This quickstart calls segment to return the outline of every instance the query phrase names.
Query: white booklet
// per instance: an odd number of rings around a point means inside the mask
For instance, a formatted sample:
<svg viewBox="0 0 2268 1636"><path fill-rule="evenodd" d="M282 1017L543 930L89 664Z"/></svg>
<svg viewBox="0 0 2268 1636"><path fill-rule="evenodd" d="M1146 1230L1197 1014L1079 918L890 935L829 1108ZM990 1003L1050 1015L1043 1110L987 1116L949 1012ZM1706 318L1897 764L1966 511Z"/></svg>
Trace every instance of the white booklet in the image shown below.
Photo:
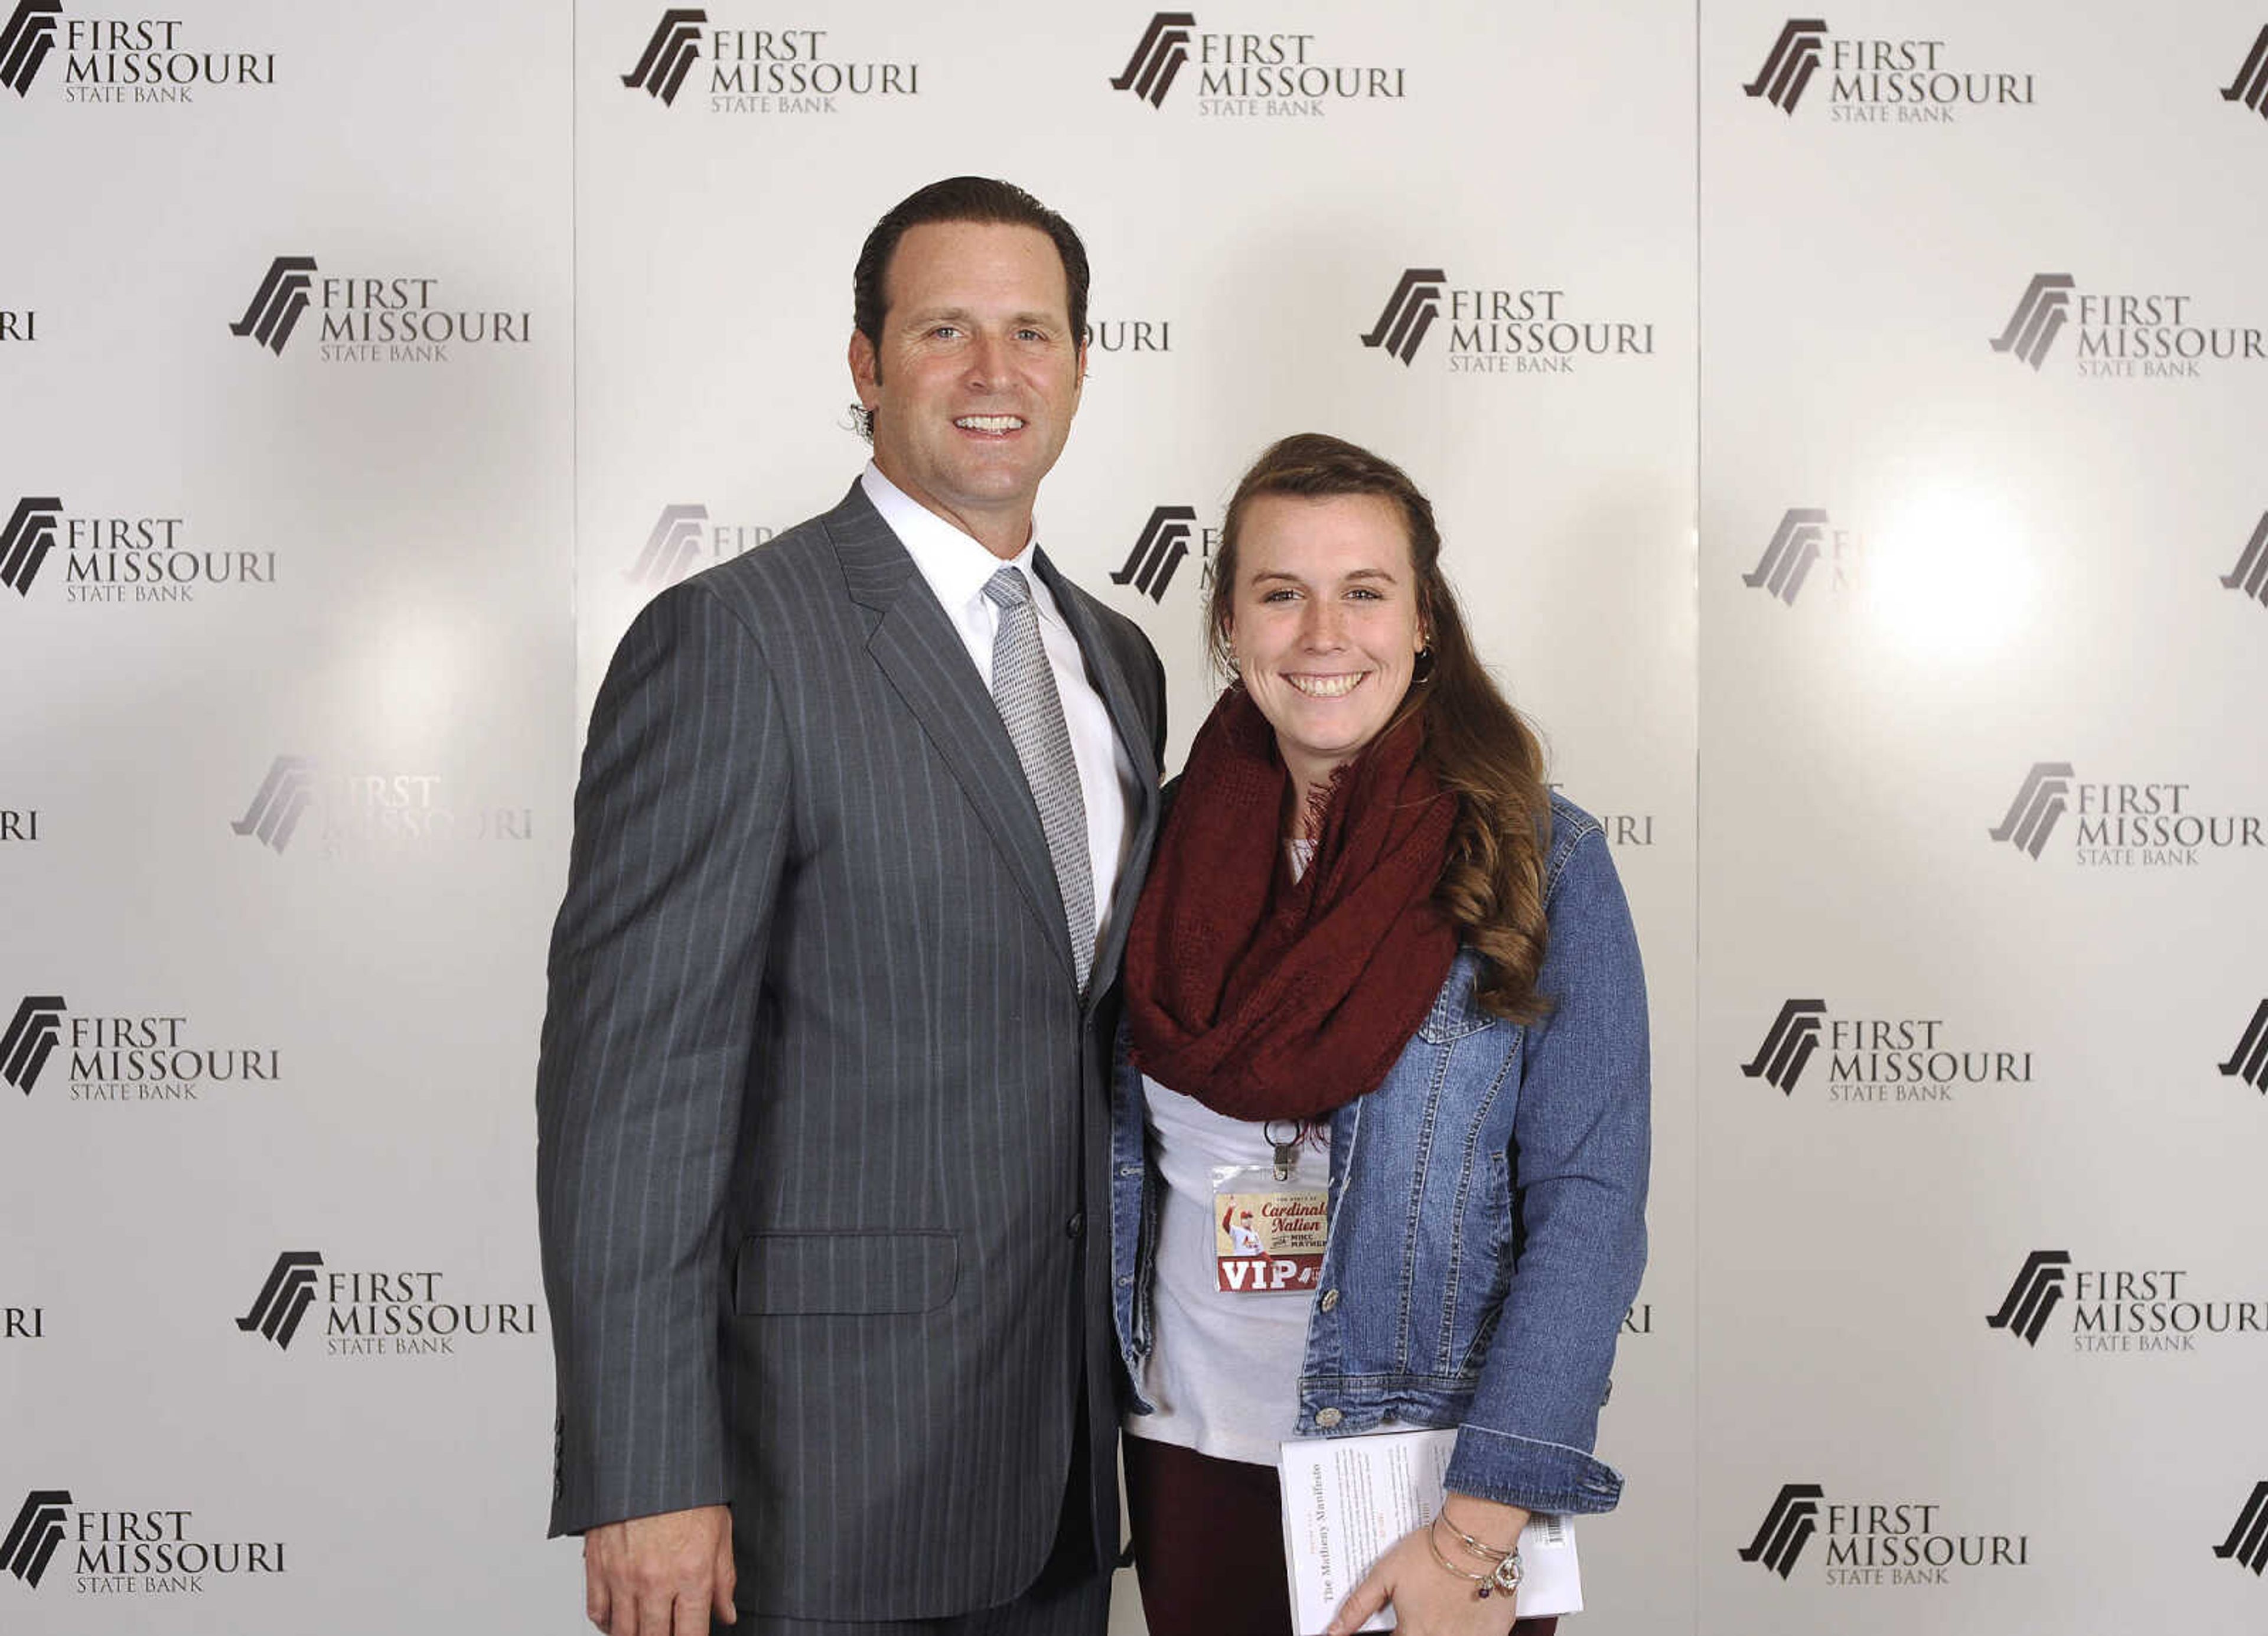
<svg viewBox="0 0 2268 1636"><path fill-rule="evenodd" d="M1296 1632L1301 1636L1319 1636L1339 1606L1383 1553L1406 1533L1429 1522L1440 1508L1456 1433L1445 1428L1284 1441L1279 1460L1285 1546ZM1543 1617L1581 1611L1582 1600L1573 1529L1565 1517L1539 1514L1531 1519L1519 1541L1523 1573L1514 1607L1519 1617ZM1374 1632L1395 1627L1391 1604L1359 1629ZM1462 1548L1448 1538L1450 1558L1462 1566Z"/></svg>

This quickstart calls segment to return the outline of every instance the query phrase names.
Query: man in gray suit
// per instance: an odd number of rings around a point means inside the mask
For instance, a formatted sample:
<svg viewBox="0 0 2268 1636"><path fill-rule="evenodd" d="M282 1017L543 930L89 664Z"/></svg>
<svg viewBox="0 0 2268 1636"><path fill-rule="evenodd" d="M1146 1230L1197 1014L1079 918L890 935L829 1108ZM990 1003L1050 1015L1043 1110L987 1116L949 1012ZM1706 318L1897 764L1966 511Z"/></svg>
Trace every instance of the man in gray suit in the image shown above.
<svg viewBox="0 0 2268 1636"><path fill-rule="evenodd" d="M850 362L874 458L836 508L657 597L624 637L595 704L578 795L570 882L554 935L538 1087L540 1225L556 1350L559 1416L553 1533L584 1532L589 1616L615 1636L691 1636L717 1620L776 1632L1101 1632L1117 1534L1108 1276L1107 1064L1118 954L1156 824L1163 675L1139 630L1065 581L1035 546L1032 505L1067 435L1086 371L1086 254L1067 222L1009 184L961 177L917 191L878 223L858 259Z"/></svg>

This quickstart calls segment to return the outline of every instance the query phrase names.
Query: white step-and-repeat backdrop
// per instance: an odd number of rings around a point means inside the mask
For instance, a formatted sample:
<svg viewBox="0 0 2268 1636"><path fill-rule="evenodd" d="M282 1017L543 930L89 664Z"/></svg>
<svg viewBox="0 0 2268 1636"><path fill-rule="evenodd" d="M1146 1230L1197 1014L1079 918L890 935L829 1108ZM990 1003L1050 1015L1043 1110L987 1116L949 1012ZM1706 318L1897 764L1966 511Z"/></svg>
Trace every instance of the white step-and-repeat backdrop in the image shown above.
<svg viewBox="0 0 2268 1636"><path fill-rule="evenodd" d="M1093 379L1041 521L1058 560L1150 630L1172 674L1175 761L1210 698L1197 615L1219 510L1248 458L1287 431L1331 430L1401 460L1434 497L1484 649L1550 740L1557 781L1607 822L1644 939L1656 1014L1654 1250L1602 1433L1629 1498L1582 1531L1591 1632L2256 1631L2268 1625L2267 760L2249 712L2268 682L2267 8L2203 0L2145 19L2110 5L1871 4L1803 18L1738 0L1575 8L1249 0L1183 12L1039 4L184 2L164 17L87 0L0 0L0 1629L14 1632L574 1631L581 1618L574 1550L546 1542L551 1377L532 1223L532 1061L583 718L617 634L652 592L830 505L864 459L847 412L850 261L876 215L941 174L1005 174L1067 213L1094 258Z"/></svg>

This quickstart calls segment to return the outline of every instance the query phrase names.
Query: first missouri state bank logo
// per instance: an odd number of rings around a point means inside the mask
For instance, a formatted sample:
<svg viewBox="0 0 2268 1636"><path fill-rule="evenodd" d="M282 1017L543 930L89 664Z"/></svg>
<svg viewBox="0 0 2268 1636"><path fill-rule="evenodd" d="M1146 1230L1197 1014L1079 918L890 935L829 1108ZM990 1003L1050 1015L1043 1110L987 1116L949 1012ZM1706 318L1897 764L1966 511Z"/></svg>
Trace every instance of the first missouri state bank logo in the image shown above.
<svg viewBox="0 0 2268 1636"><path fill-rule="evenodd" d="M0 1541L0 1567L30 1588L37 1588L59 1546L65 1539L65 1521L73 1499L68 1490L31 1491L19 1509L4 1539Z"/></svg>
<svg viewBox="0 0 2268 1636"><path fill-rule="evenodd" d="M2221 1076L2236 1078L2264 1094L2268 1094L2268 999L2264 999L2253 1013L2230 1058L2217 1065Z"/></svg>
<svg viewBox="0 0 2268 1636"><path fill-rule="evenodd" d="M2226 1539L2214 1548L2214 1555L2260 1575L2268 1568L2268 1479L2256 1484Z"/></svg>
<svg viewBox="0 0 2268 1636"><path fill-rule="evenodd" d="M1985 1316L1987 1326L2036 1351L2051 1326L2069 1338L2069 1346L2050 1348L2089 1354L2196 1353L2204 1346L2268 1345L2268 1301L2243 1293L2220 1296L2191 1269L2154 1263L2140 1264L2081 1264L2066 1249L2037 1249L2029 1251L1994 1311Z"/></svg>
<svg viewBox="0 0 2268 1636"><path fill-rule="evenodd" d="M1161 107L1178 74L1189 59L1188 49L1197 21L1190 12L1159 12L1152 16L1125 68L1109 82L1114 89L1130 92L1153 107Z"/></svg>
<svg viewBox="0 0 2268 1636"><path fill-rule="evenodd" d="M282 1350L288 1350L309 1308L314 1303L317 1288L315 1269L322 1265L323 1256L315 1251L287 1251L280 1254L248 1312L235 1321L239 1331L257 1332Z"/></svg>
<svg viewBox="0 0 2268 1636"><path fill-rule="evenodd" d="M49 1058L60 1043L65 1003L62 997L33 995L23 998L0 1040L0 1077L27 1096L33 1093Z"/></svg>
<svg viewBox="0 0 2268 1636"><path fill-rule="evenodd" d="M241 318L230 325L232 334L248 338L280 356L308 306L316 261L307 255L286 255L274 258Z"/></svg>
<svg viewBox="0 0 2268 1636"><path fill-rule="evenodd" d="M1108 576L1113 585L1126 586L1156 603L1161 603L1182 563L1190 555L1193 540L1197 542L1209 561L1214 542L1213 530L1199 530L1196 508L1186 505L1170 505L1153 507L1124 564Z"/></svg>
<svg viewBox="0 0 2268 1636"><path fill-rule="evenodd" d="M2036 861L2061 817L2066 813L2074 771L2071 763L2036 763L2028 772L2001 822L1989 832L1992 841L2008 843Z"/></svg>
<svg viewBox="0 0 2268 1636"><path fill-rule="evenodd" d="M2072 1257L2066 1250L2032 1250L2012 1283L1999 1308L1986 1320L1991 1327L2007 1331L2035 1348L2054 1308L2063 1300Z"/></svg>
<svg viewBox="0 0 2268 1636"><path fill-rule="evenodd" d="M189 1508L100 1509L77 1505L69 1488L29 1492L0 1544L0 1568L32 1591L38 1591L63 1546L70 1545L68 1593L99 1595L132 1595L137 1603L151 1597L208 1595L211 1580L274 1576L288 1572L285 1541L217 1538L194 1521L198 1513Z"/></svg>
<svg viewBox="0 0 2268 1636"><path fill-rule="evenodd" d="M1823 1047L1827 1051L1826 1101L1836 1104L1954 1103L1972 1087L2031 1086L2034 1054L2029 1050L1976 1049L1941 1017L1888 1015L1831 1015L1822 998L1791 998L1783 1003L1753 1058L1741 1068L1745 1077L1761 1080L1792 1098L1814 1058Z"/></svg>
<svg viewBox="0 0 2268 1636"><path fill-rule="evenodd" d="M279 1048L217 1043L185 1013L136 1012L115 1004L71 1010L62 994L28 994L20 1000L0 1037L0 1078L29 1098L40 1086L53 1058L61 1054L64 1096L71 1103L202 1102L226 1087L275 1086L282 1081Z"/></svg>
<svg viewBox="0 0 2268 1636"><path fill-rule="evenodd" d="M774 537L777 529L766 525L712 521L708 505L698 503L666 504L624 578L632 583L657 589L674 583L698 568L704 568L745 553Z"/></svg>
<svg viewBox="0 0 2268 1636"><path fill-rule="evenodd" d="M2261 814L2205 810L2189 780L2086 780L2079 777L2072 763L2060 761L2032 764L2000 822L1988 831L1989 837L2039 861L2066 814L2074 814L2073 857L2081 866L2190 867L2232 854L2259 851L2268 842Z"/></svg>
<svg viewBox="0 0 2268 1636"><path fill-rule="evenodd" d="M314 758L287 753L275 756L241 816L229 822L232 833L280 855L289 850L312 812L316 817L322 851L332 856L390 844L530 840L533 836L532 807L466 804L439 773L387 770L342 774L320 771Z"/></svg>
<svg viewBox="0 0 2268 1636"><path fill-rule="evenodd" d="M1742 1560L1762 1564L1767 1570L1786 1580L1817 1529L1817 1521L1825 1490L1817 1484L1785 1484L1773 1500L1752 1542L1738 1552Z"/></svg>
<svg viewBox="0 0 2268 1636"><path fill-rule="evenodd" d="M2224 100L2237 103L2268 119L2268 26L2264 26L2232 84L2219 92Z"/></svg>
<svg viewBox="0 0 2268 1636"><path fill-rule="evenodd" d="M531 1337L537 1333L534 1301L462 1301L440 1290L446 1276L439 1271L354 1270L328 1265L322 1252L287 1249L276 1257L247 1312L232 1318L236 1329L289 1352L312 1315L326 1356L455 1356L460 1345L509 1336Z"/></svg>
<svg viewBox="0 0 2268 1636"><path fill-rule="evenodd" d="M2075 281L2069 274L2041 274L2034 276L2000 335L1992 340L1992 350L2010 355L2037 372L2067 320Z"/></svg>
<svg viewBox="0 0 2268 1636"><path fill-rule="evenodd" d="M1791 19L1786 23L1756 79L1742 88L1749 98L1763 97L1785 114L1793 114L1820 64L1827 25L1821 19Z"/></svg>
<svg viewBox="0 0 2268 1636"><path fill-rule="evenodd" d="M2201 379L2212 365L2268 363L2268 345L2260 325L2201 321L2195 296L2159 289L2099 293L2081 289L2073 273L2058 271L2033 274L2000 331L1990 339L1991 350L2040 373L2067 326L2077 332L2073 360L2080 377L2091 379Z"/></svg>
<svg viewBox="0 0 2268 1636"><path fill-rule="evenodd" d="M2029 1534L1955 1530L1942 1520L1948 1508L1941 1501L1905 1499L1854 1500L1830 1499L1826 1486L1817 1483L1783 1484L1749 1544L1738 1550L1738 1557L1786 1581L1793 1576L1815 1537L1825 1536L1825 1551L1815 1562L1830 1586L1949 1585L1958 1571L2029 1567Z"/></svg>
<svg viewBox="0 0 2268 1636"><path fill-rule="evenodd" d="M1793 118L1822 68L1827 70L1830 122L1859 124L1950 124L1960 110L1985 107L2022 107L2034 103L2036 88L2032 73L1970 70L1945 39L1832 36L1824 18L1791 18L1783 25L1757 74L1742 90Z"/></svg>
<svg viewBox="0 0 2268 1636"><path fill-rule="evenodd" d="M2219 577L2223 588L2239 591L2242 595L2268 607L2268 512L2264 512L2232 572Z"/></svg>
<svg viewBox="0 0 2268 1636"><path fill-rule="evenodd" d="M1824 508L1808 506L1786 509L1753 570L1742 573L1742 583L1793 608L1822 562L1827 567L1821 578L1835 593L1847 592L1860 585L1864 541L1856 530L1836 526Z"/></svg>
<svg viewBox="0 0 2268 1636"><path fill-rule="evenodd" d="M707 21L707 11L698 9L673 9L664 12L637 64L622 80L626 87L644 90L666 106L673 106L684 80L699 57L701 32Z"/></svg>
<svg viewBox="0 0 2268 1636"><path fill-rule="evenodd" d="M57 24L61 15L60 0L20 0L0 37L0 85L16 92L19 98L26 96L44 62L55 46Z"/></svg>
<svg viewBox="0 0 2268 1636"><path fill-rule="evenodd" d="M1439 319L1447 319L1447 367L1451 373L1575 373L1580 362L1654 355L1654 324L1650 321L1609 321L1578 317L1579 306L1565 289L1451 287L1444 269L1418 267L1403 269L1377 320L1359 338L1366 348L1379 350L1407 367L1412 365Z"/></svg>
<svg viewBox="0 0 2268 1636"><path fill-rule="evenodd" d="M1412 269L1404 270L1373 329L1360 337L1365 347L1381 348L1409 366L1439 314L1447 274L1440 269Z"/></svg>
<svg viewBox="0 0 2268 1636"><path fill-rule="evenodd" d="M706 92L709 113L767 115L837 114L840 100L918 96L920 63L864 58L858 48L829 43L837 30L781 26L768 13L764 28L713 26L707 8L672 8L663 11L630 71L619 76L622 86L672 108L689 81ZM696 76L704 60L708 70Z"/></svg>
<svg viewBox="0 0 2268 1636"><path fill-rule="evenodd" d="M1404 100L1408 93L1403 67L1337 62L1315 33L1299 32L1201 33L1194 12L1177 11L1152 13L1123 66L1108 83L1113 90L1127 92L1154 108L1161 108L1186 68L1195 64L1196 114L1205 118L1323 118L1333 108L1354 103Z"/></svg>
<svg viewBox="0 0 2268 1636"><path fill-rule="evenodd" d="M56 494L19 497L0 529L0 586L29 601L52 554L58 555L60 571L48 579L51 589L60 580L59 600L70 603L114 605L194 602L207 587L271 586L276 582L276 551L213 549L182 516L102 514L66 509Z"/></svg>
<svg viewBox="0 0 2268 1636"><path fill-rule="evenodd" d="M281 357L311 311L316 314L320 357L325 363L447 363L453 349L526 344L533 339L531 311L456 306L441 294L442 281L431 275L327 275L310 254L283 254L270 259L241 315L229 323L230 332Z"/></svg>
<svg viewBox="0 0 2268 1636"><path fill-rule="evenodd" d="M1791 999L1785 1003L1752 1060L1742 1067L1744 1076L1764 1079L1772 1087L1791 1096L1810 1059L1819 1047L1826 1009L1824 1000L1815 999Z"/></svg>
<svg viewBox="0 0 2268 1636"><path fill-rule="evenodd" d="M18 0L0 33L0 87L27 99L51 55L60 47L63 54L63 101L76 104L189 104L198 90L210 87L273 86L276 81L274 53L206 48L202 41L184 34L185 24L178 18L140 17L70 18L58 0Z"/></svg>
<svg viewBox="0 0 2268 1636"><path fill-rule="evenodd" d="M0 584L26 599L57 539L57 526L62 517L62 500L53 496L20 497L0 534Z"/></svg>

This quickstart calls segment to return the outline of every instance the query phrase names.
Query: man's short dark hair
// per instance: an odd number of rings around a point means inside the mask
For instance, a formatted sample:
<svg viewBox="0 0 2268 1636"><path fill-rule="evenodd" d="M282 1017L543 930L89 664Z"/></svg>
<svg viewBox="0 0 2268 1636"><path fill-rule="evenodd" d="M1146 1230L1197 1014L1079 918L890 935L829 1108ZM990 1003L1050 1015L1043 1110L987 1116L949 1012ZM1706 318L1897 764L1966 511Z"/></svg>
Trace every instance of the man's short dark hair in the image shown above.
<svg viewBox="0 0 2268 1636"><path fill-rule="evenodd" d="M1065 274L1071 333L1079 344L1086 343L1089 266L1083 241L1067 221L1023 189L1004 181L963 175L934 182L908 196L880 219L865 241L854 269L854 325L880 352L887 307L886 276L899 240L909 229L924 224L959 222L1028 226L1044 232L1055 245Z"/></svg>

